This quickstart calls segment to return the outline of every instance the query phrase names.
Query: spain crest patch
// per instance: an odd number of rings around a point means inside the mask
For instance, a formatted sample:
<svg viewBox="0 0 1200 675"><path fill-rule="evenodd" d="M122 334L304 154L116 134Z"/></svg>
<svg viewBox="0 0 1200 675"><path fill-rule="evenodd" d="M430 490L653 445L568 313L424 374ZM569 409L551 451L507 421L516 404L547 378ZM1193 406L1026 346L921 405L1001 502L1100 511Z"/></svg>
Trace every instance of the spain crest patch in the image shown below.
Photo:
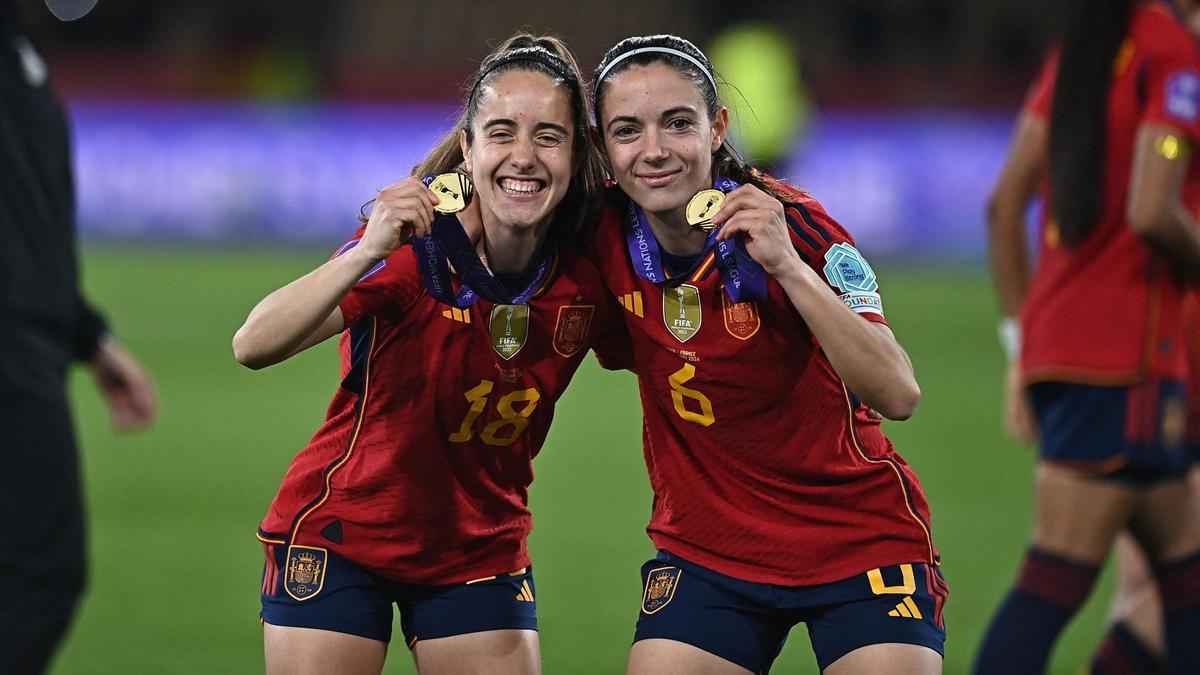
<svg viewBox="0 0 1200 675"><path fill-rule="evenodd" d="M298 601L305 601L317 596L322 591L328 556L327 548L292 545L288 548L285 589L289 596Z"/></svg>
<svg viewBox="0 0 1200 675"><path fill-rule="evenodd" d="M647 614L652 614L660 610L671 602L678 587L682 571L679 567L670 566L657 568L650 571L647 576L642 606L642 611Z"/></svg>
<svg viewBox="0 0 1200 675"><path fill-rule="evenodd" d="M565 357L571 357L585 346L587 337L594 311L594 305L564 305L559 308L552 344L556 352Z"/></svg>
<svg viewBox="0 0 1200 675"><path fill-rule="evenodd" d="M727 293L722 293L724 325L728 333L739 340L747 340L758 332L761 324L756 304L754 301L734 303Z"/></svg>

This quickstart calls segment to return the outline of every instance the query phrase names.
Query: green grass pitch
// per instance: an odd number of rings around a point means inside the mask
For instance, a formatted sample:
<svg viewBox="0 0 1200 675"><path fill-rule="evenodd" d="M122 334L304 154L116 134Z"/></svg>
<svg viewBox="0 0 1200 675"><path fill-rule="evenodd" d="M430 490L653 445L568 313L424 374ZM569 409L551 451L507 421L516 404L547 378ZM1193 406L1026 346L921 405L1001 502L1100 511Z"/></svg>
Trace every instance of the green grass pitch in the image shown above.
<svg viewBox="0 0 1200 675"><path fill-rule="evenodd" d="M257 618L262 549L252 535L290 459L317 426L338 379L333 342L266 371L250 372L234 362L228 341L251 307L261 296L321 263L325 253L92 247L85 252L85 282L89 295L107 311L118 334L155 374L162 400L161 418L149 432L119 438L110 431L97 393L82 370L73 375L78 430L84 450L92 561L90 587L53 673L253 673L262 671L261 632ZM1002 361L994 330L995 309L983 267L879 265L889 320L914 361L924 400L913 419L884 426L902 453L916 467L932 505L934 533L952 592L948 608L947 673L966 673L985 625L1015 573L1029 530L1032 451L1003 439L998 425ZM590 357L561 403L546 447L537 460L532 500L535 524L531 547L536 568L545 673L622 673L641 596L637 569L654 552L644 530L651 500L641 455L639 405L632 375L603 373ZM1084 665L1098 636L1110 585L1107 580L1060 641L1052 672L1075 673ZM794 631L773 672L816 673L804 629ZM415 672L401 639L395 640L386 673Z"/></svg>

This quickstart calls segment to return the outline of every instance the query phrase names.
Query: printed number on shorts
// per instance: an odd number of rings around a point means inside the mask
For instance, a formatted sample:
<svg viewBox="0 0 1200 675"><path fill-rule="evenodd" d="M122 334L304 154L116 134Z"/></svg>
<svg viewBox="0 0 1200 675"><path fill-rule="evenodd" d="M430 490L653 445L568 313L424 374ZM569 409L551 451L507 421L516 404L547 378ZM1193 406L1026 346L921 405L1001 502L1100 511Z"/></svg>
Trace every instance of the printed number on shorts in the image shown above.
<svg viewBox="0 0 1200 675"><path fill-rule="evenodd" d="M540 399L540 394L536 389L531 388L507 393L496 402L496 410L502 417L487 424L479 434L479 438L485 443L496 446L507 446L512 444L525 430L529 425L529 418L536 408ZM475 436L474 425L485 409L494 386L494 381L484 379L480 384L465 392L464 396L471 405L465 416L459 429L448 437L449 441L458 443L471 440ZM513 404L523 403L519 410Z"/></svg>
<svg viewBox="0 0 1200 675"><path fill-rule="evenodd" d="M901 572L901 585L891 586L885 585L881 568L876 568L866 572L872 592L876 595L898 594L911 595L916 589L914 572L912 564L903 564L898 566Z"/></svg>
<svg viewBox="0 0 1200 675"><path fill-rule="evenodd" d="M685 387L684 383L690 381L695 375L695 366L686 362L682 368L669 376L669 382L672 388L671 395L677 414L684 420L697 423L706 427L712 425L715 421L712 404L709 398L699 391ZM699 405L700 411L694 412L688 408L687 399L694 401Z"/></svg>

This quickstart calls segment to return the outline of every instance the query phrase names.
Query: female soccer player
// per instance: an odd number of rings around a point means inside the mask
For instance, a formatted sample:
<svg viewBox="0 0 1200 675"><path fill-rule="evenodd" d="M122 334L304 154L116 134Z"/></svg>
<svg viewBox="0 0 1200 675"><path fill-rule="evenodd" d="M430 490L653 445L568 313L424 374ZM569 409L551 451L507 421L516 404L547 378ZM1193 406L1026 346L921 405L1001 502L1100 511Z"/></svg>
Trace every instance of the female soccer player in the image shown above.
<svg viewBox="0 0 1200 675"><path fill-rule="evenodd" d="M649 533L660 553L642 568L644 590L629 673L756 673L768 670L793 625L806 622L819 666L827 673L940 673L944 635L942 612L946 591L930 534L928 507L915 476L868 413L868 406L895 420L910 417L920 396L910 362L884 321L876 276L845 230L809 195L748 169L727 144L728 112L719 102L712 67L695 45L678 37L661 35L625 39L609 50L595 72L594 107L605 153L620 192L614 192L592 243L606 284L625 307L645 417L645 454L655 498Z"/></svg>
<svg viewBox="0 0 1200 675"><path fill-rule="evenodd" d="M341 332L342 380L323 425L294 460L258 532L268 555L262 594L267 670L273 673L380 673L391 633L392 603L399 605L402 629L421 673L535 673L540 670L533 580L525 543L531 524L526 502L532 463L545 438L553 407L602 326L612 324L597 269L569 246L604 175L589 142L581 76L572 56L557 39L522 35L509 40L480 64L457 125L406 180L380 191L366 225L322 267L271 294L256 307L233 340L237 359L252 368L268 366ZM458 216L468 230L483 233L473 245L458 222L439 212L464 205ZM427 189L422 175L450 174ZM475 186L471 199L463 175Z"/></svg>
<svg viewBox="0 0 1200 675"><path fill-rule="evenodd" d="M976 661L976 673L1043 672L1056 636L1088 595L1118 533L1127 528L1149 558L1165 603L1164 624L1171 668L1180 673L1200 672L1200 543L1200 514L1186 478L1186 354L1181 318L1186 280L1200 279L1200 229L1182 202L1197 174L1190 148L1200 137L1200 54L1173 4L1127 0L1096 3L1079 1L1027 102L988 213L993 268L1014 359L1009 378L1008 427L1039 442L1040 456L1035 481L1036 525L1019 579L991 623ZM1024 210L1041 186L1046 199L1038 267L1031 276L1025 251ZM1101 650L1096 672L1114 672L1129 655L1109 660Z"/></svg>

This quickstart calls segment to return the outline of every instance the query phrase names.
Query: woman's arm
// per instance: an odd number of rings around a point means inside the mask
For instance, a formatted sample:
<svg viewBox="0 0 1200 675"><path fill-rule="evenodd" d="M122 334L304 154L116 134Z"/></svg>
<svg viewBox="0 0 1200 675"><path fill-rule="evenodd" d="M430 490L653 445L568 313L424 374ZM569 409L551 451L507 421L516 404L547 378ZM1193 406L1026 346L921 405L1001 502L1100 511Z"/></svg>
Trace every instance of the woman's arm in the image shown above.
<svg viewBox="0 0 1200 675"><path fill-rule="evenodd" d="M1165 124L1148 123L1139 129L1135 144L1130 187L1126 208L1126 218L1131 229L1154 250L1165 257L1183 277L1194 283L1200 282L1200 225L1182 203L1182 188L1192 150L1189 141L1175 129Z"/></svg>
<svg viewBox="0 0 1200 675"><path fill-rule="evenodd" d="M1007 434L1026 442L1034 442L1037 432L1032 410L1021 386L1018 360L1021 337L1017 317L1027 294L1031 275L1028 244L1026 215L1037 190L1037 186L1045 171L1048 126L1045 119L1025 112L1020 117L1001 173L987 203L988 249L993 278L1002 314L1000 337L1009 362L1005 380L1003 422Z"/></svg>
<svg viewBox="0 0 1200 675"><path fill-rule="evenodd" d="M912 416L920 397L911 362L887 326L866 321L846 306L814 271L802 260L791 242L782 204L777 199L748 184L729 194L714 220L714 225L721 227L719 238L726 240L742 234L749 252L780 284L817 339L833 367L849 389L867 405L890 419L902 420Z"/></svg>
<svg viewBox="0 0 1200 675"><path fill-rule="evenodd" d="M1027 293L1030 275L1026 215L1044 171L1048 130L1045 120L1029 114L1023 114L1019 119L1017 128L1000 175L987 203L988 242L992 273L1002 313L1005 317L1016 317Z"/></svg>
<svg viewBox="0 0 1200 675"><path fill-rule="evenodd" d="M247 367L258 369L277 363L342 331L345 324L338 304L364 274L402 245L414 231L419 237L428 233L433 217L433 206L439 200L417 178L411 177L380 192L361 240L358 245L306 275L275 291L258 303L233 339L234 358Z"/></svg>

